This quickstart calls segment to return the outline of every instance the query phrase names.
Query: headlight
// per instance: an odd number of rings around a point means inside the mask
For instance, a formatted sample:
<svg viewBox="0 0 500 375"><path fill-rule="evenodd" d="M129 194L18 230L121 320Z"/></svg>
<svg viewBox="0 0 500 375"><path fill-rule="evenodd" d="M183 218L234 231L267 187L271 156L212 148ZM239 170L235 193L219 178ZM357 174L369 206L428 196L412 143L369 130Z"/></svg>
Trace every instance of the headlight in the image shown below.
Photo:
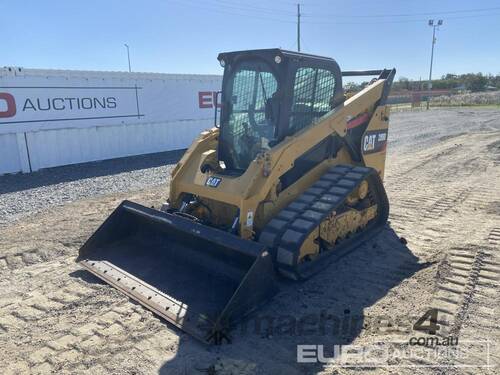
<svg viewBox="0 0 500 375"><path fill-rule="evenodd" d="M282 59L281 60L281 56L277 55L278 56L275 56L274 60L277 64L281 63Z"/></svg>
<svg viewBox="0 0 500 375"><path fill-rule="evenodd" d="M219 62L220 62L221 67L225 67L225 62L222 58Z"/></svg>

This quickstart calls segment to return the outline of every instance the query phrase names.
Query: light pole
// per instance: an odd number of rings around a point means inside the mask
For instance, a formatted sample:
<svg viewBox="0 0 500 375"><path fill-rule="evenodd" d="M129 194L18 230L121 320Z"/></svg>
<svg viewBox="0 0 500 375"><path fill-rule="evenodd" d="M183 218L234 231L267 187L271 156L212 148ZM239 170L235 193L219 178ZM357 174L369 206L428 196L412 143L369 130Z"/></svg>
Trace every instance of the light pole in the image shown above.
<svg viewBox="0 0 500 375"><path fill-rule="evenodd" d="M432 27L433 27L432 45L431 52L430 68L429 75L428 87L427 106L427 110L429 110L430 103L430 99L432 87L432 75L433 61L434 47L436 40L435 36L436 28L437 28L443 24L443 20L438 20L436 25L433 19L428 21L428 25Z"/></svg>
<svg viewBox="0 0 500 375"><path fill-rule="evenodd" d="M300 16L301 18L300 9L300 4L297 4L297 48L299 53L301 51L300 40Z"/></svg>
<svg viewBox="0 0 500 375"><path fill-rule="evenodd" d="M131 68L130 57L129 48L128 44L124 44L125 48L126 46L127 52L128 62L129 72L131 72Z"/></svg>

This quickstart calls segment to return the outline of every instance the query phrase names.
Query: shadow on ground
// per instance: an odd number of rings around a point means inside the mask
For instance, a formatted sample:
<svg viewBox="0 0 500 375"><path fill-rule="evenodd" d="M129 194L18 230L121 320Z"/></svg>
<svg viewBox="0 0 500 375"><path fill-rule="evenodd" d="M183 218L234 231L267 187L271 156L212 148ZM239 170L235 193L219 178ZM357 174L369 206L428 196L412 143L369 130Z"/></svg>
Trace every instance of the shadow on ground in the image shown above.
<svg viewBox="0 0 500 375"><path fill-rule="evenodd" d="M270 303L232 331L232 343L216 347L207 347L186 334L180 334L179 344L176 356L164 364L160 370L160 374L189 374L194 373L227 374L263 373L268 374L302 374L315 373L321 370L323 366L316 364L297 364L297 344L324 345L326 357L334 345L352 343L363 331L375 329L377 317L365 315L365 309L375 304L393 288L419 271L431 265L430 263L420 263L407 246L403 244L393 229L387 226L383 232L308 281L302 283L279 281L281 291ZM387 309L387 316L395 313Z"/></svg>
<svg viewBox="0 0 500 375"><path fill-rule="evenodd" d="M185 149L179 150L113 159L51 168L45 169L27 174L15 174L0 176L0 194L26 190L34 188L79 180L81 179L112 175L137 170L160 167L170 164L177 163L184 153Z"/></svg>
<svg viewBox="0 0 500 375"><path fill-rule="evenodd" d="M176 355L162 365L159 374L252 374L256 373L275 374L313 374L322 370L322 364L297 364L297 345L324 345L326 357L331 357L333 345L345 345L351 343L362 333L377 334L377 320L389 318L396 322L401 316L392 316L398 313L390 310L390 306L382 306L382 310L388 312L383 316L366 315L365 310L385 297L392 289L424 268L429 267L432 263L421 263L390 226L386 226L382 232L317 275L303 283L278 280L280 291L270 303L231 331L231 342L218 346L208 346L176 328L179 339ZM100 283L99 279L82 270L71 275L91 283ZM383 323L381 329L387 329Z"/></svg>

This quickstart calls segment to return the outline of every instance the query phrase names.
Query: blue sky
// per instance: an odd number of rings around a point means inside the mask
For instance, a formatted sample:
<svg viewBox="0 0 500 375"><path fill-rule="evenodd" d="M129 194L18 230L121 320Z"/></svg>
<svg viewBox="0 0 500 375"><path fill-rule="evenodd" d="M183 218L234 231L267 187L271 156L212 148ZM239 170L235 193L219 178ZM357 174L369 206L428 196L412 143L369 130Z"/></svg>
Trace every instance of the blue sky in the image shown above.
<svg viewBox="0 0 500 375"><path fill-rule="evenodd" d="M20 66L28 68L49 68L95 70L128 70L125 43L130 45L132 70L147 72L186 73L222 73L215 56L221 51L274 47L296 49L295 1L291 0L204 0L155 0L133 1L128 0L42 1L18 1L0 0L0 21L1 43L0 66ZM438 32L435 56L434 77L447 73L481 72L496 74L500 73L500 0L469 1L459 0L377 0L302 0L302 51L334 57L344 70L396 67L398 71L397 77L404 76L415 79L424 79L428 76L432 30L427 24L428 18L443 19L445 23Z"/></svg>

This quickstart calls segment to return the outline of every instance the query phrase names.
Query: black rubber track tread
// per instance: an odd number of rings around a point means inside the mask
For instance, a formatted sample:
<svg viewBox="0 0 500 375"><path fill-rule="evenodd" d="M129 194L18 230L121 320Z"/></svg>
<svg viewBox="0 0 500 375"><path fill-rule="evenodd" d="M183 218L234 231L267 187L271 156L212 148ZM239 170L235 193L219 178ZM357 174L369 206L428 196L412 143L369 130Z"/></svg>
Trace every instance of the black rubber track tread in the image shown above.
<svg viewBox="0 0 500 375"><path fill-rule="evenodd" d="M277 216L281 225L276 225L275 218L263 228L258 240L269 246L269 237L274 239L272 246L269 250L273 255L276 267L283 275L296 279L304 279L310 277L332 262L357 247L364 241L370 238L384 227L388 217L389 205L387 197L379 175L374 168L345 165L339 165L329 169L323 176L280 212ZM372 221L363 231L335 246L334 250L321 252L313 261L298 263L299 252L303 242L311 232L317 229L322 221L333 212L342 208L346 199L351 192L360 185L363 180L368 180L378 208L377 220ZM287 263L283 263L280 259L286 259ZM278 256L277 252L281 252L281 256ZM292 265L289 259L293 259ZM321 194L318 187L323 191Z"/></svg>

